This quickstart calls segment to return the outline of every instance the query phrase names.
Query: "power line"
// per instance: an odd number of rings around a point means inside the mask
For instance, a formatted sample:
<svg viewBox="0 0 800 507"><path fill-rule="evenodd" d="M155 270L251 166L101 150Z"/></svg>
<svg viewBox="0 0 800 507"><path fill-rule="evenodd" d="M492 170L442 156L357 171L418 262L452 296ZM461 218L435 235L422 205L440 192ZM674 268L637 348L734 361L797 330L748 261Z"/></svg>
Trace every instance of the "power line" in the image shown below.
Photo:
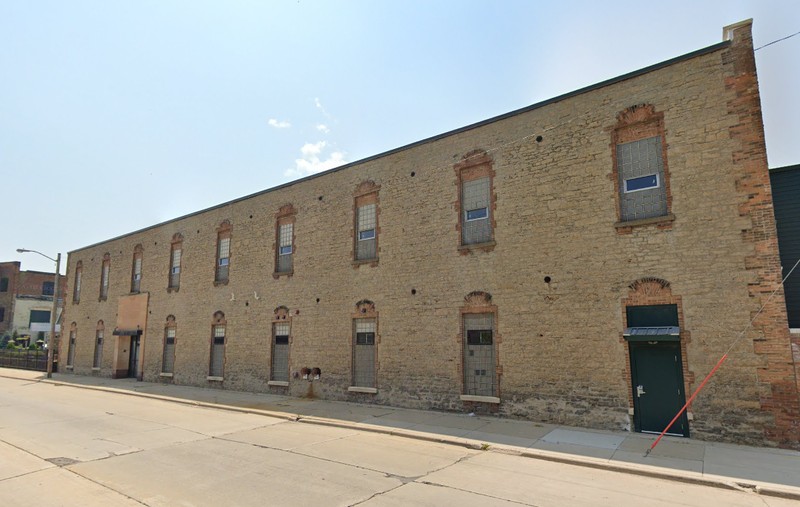
<svg viewBox="0 0 800 507"><path fill-rule="evenodd" d="M757 51L766 47L772 45L790 38L800 34L800 30L799 32L797 32L782 38L768 43L753 50Z"/></svg>

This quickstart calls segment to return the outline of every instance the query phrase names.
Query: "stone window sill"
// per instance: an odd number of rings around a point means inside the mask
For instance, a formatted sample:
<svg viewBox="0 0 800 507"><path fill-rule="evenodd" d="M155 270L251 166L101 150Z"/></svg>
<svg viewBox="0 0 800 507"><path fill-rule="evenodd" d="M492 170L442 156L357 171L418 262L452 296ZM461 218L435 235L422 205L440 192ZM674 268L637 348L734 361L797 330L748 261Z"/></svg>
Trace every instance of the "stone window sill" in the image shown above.
<svg viewBox="0 0 800 507"><path fill-rule="evenodd" d="M272 380L267 382L268 385L271 386L288 387L290 382L286 381L276 381Z"/></svg>
<svg viewBox="0 0 800 507"><path fill-rule="evenodd" d="M378 265L378 260L379 260L377 257L370 259L360 259L352 261L352 266L356 267L367 264L373 266L373 267Z"/></svg>
<svg viewBox="0 0 800 507"><path fill-rule="evenodd" d="M159 375L160 377L171 378L173 377L173 373L168 373L163 372L159 373Z"/></svg>
<svg viewBox="0 0 800 507"><path fill-rule="evenodd" d="M467 402L474 402L487 403L500 404L500 398L498 397L489 396L467 395L460 395L460 400Z"/></svg>
<svg viewBox="0 0 800 507"><path fill-rule="evenodd" d="M625 228L641 226L653 224L668 223L675 221L675 215L671 213L668 214L663 216L634 220L616 222L613 226L617 229L621 229Z"/></svg>
<svg viewBox="0 0 800 507"><path fill-rule="evenodd" d="M800 334L800 328L790 328L790 333L793 334Z"/></svg>
<svg viewBox="0 0 800 507"><path fill-rule="evenodd" d="M220 286L224 286L228 284L230 280L226 279L224 280L216 280L214 281L214 285L215 287Z"/></svg>
<svg viewBox="0 0 800 507"><path fill-rule="evenodd" d="M74 366L70 365L66 365L66 369L69 370L74 370Z"/></svg>
<svg viewBox="0 0 800 507"><path fill-rule="evenodd" d="M496 246L496 243L493 239L492 241L480 243L468 244L460 245L458 249L461 252L467 252L475 250L481 250L488 251L492 249Z"/></svg>
<svg viewBox="0 0 800 507"><path fill-rule="evenodd" d="M102 369L99 367L92 367L92 371L94 372L95 371L99 371Z"/></svg>
<svg viewBox="0 0 800 507"><path fill-rule="evenodd" d="M377 394L378 390L376 389L378 388L366 387L351 386L347 388L349 392L364 393L373 394Z"/></svg>
<svg viewBox="0 0 800 507"><path fill-rule="evenodd" d="M220 382L224 381L224 377L214 376L207 376L207 380L210 381L215 381Z"/></svg>
<svg viewBox="0 0 800 507"><path fill-rule="evenodd" d="M273 276L274 279L278 279L279 277L284 276L291 277L294 273L292 269L291 271L279 272L274 272L272 276Z"/></svg>
<svg viewBox="0 0 800 507"><path fill-rule="evenodd" d="M179 292L180 287L178 286L174 286L176 287L167 287L167 292L170 293L175 292Z"/></svg>

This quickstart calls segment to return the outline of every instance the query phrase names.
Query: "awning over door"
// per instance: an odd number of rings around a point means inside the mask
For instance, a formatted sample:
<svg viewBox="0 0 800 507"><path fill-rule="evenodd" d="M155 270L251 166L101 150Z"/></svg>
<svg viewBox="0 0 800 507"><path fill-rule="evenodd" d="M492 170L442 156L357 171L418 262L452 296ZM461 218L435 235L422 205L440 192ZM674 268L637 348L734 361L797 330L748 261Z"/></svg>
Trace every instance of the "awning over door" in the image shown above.
<svg viewBox="0 0 800 507"><path fill-rule="evenodd" d="M138 336L142 334L142 329L121 329L117 328L113 331L113 335L120 336Z"/></svg>
<svg viewBox="0 0 800 507"><path fill-rule="evenodd" d="M623 335L626 340L630 342L655 341L680 341L680 328L676 326L670 326L666 327L631 327L625 328Z"/></svg>

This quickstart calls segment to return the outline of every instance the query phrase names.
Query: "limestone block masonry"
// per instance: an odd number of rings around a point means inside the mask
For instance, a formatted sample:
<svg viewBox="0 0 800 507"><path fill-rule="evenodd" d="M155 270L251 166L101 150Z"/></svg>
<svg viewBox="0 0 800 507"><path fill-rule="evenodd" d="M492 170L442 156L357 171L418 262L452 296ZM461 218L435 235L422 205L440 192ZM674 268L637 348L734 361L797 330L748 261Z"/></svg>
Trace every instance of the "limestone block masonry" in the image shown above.
<svg viewBox="0 0 800 507"><path fill-rule="evenodd" d="M750 21L727 28L728 40L666 62L408 146L68 253L66 330L75 322L74 373L91 374L98 321L106 323L100 376L119 372L133 337L119 334L118 302L136 287L149 295L135 368L144 380L420 408L493 412L512 417L598 428L645 430L655 417L642 403L645 388L635 385L634 348L674 344L678 398L686 400L731 344L728 360L689 409L687 434L701 439L800 448L800 412L797 365L793 359L783 296ZM660 137L660 153L668 215L624 222L620 221L620 196L631 182L619 180L616 144L651 136ZM631 307L675 309L678 334L632 345L627 312ZM354 264L356 197L373 188L377 205L376 258ZM276 339L274 323L288 322L289 382L270 380ZM488 177L488 208L465 210L462 180ZM490 219L491 243L462 245L463 222ZM374 371L374 387L353 384L354 361ZM109 255L108 298L100 298L104 255ZM291 272L277 273L278 256L291 254ZM181 238L178 272L171 253L175 238ZM77 263L81 263L80 301L74 301ZM133 283L136 251L141 252L140 279ZM276 235L289 222L291 238L282 243ZM371 317L374 327L355 327L357 319ZM61 340L61 358L67 358L68 340ZM165 347L168 322L175 338ZM215 272L226 273L227 280L215 283Z"/></svg>

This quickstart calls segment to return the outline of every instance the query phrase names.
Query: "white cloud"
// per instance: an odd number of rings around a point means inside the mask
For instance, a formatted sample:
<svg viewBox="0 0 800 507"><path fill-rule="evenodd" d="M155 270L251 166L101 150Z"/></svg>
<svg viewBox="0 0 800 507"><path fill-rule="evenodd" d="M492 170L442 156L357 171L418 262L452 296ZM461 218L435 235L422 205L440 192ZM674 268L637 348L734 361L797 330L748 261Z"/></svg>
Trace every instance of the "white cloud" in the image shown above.
<svg viewBox="0 0 800 507"><path fill-rule="evenodd" d="M317 124L316 127L317 130L326 134L330 132L330 130L327 125L323 124Z"/></svg>
<svg viewBox="0 0 800 507"><path fill-rule="evenodd" d="M329 118L331 117L322 104L319 98L315 98L314 101L315 101L315 105L325 116Z"/></svg>
<svg viewBox="0 0 800 507"><path fill-rule="evenodd" d="M287 121L279 121L276 119L272 118L268 120L268 124L273 127L281 129L291 127L291 124Z"/></svg>
<svg viewBox="0 0 800 507"><path fill-rule="evenodd" d="M295 167L287 170L284 175L293 178L298 178L321 172L341 165L346 163L345 152L339 151L333 151L325 155L323 153L328 146L326 141L320 141L316 143L305 143L300 149L303 158L295 159Z"/></svg>

